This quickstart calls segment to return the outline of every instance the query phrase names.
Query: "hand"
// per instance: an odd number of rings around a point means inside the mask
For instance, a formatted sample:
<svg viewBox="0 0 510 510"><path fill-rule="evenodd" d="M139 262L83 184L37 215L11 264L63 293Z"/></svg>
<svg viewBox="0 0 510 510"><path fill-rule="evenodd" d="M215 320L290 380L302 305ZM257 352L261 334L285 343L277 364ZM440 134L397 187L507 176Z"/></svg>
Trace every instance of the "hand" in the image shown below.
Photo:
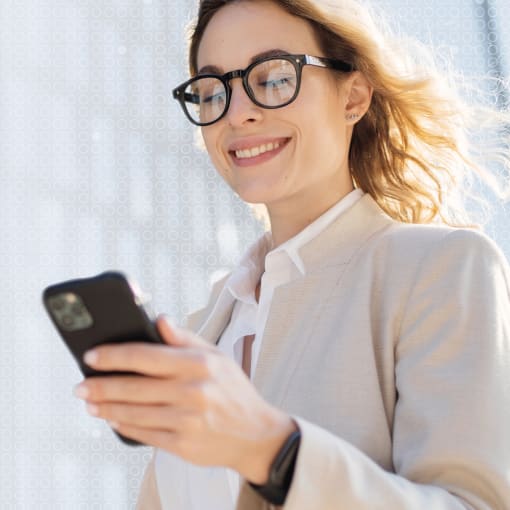
<svg viewBox="0 0 510 510"><path fill-rule="evenodd" d="M85 361L96 370L131 371L141 375L97 377L88 378L77 389L76 394L88 402L88 410L92 415L106 419L119 433L136 440L171 452L194 464L225 466L236 470L246 479L257 484L266 483L270 464L284 441L297 426L290 417L263 400L239 366L231 359L190 331L172 326L161 316L156 322L160 335L168 345L133 343L102 345L86 354Z"/></svg>

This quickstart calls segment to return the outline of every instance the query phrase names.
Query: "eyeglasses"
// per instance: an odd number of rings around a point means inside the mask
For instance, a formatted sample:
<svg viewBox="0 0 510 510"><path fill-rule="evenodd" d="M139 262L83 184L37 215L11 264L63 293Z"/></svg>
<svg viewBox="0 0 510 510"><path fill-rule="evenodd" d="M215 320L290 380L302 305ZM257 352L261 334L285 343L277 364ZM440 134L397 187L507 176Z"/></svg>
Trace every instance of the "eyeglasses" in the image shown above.
<svg viewBox="0 0 510 510"><path fill-rule="evenodd" d="M293 102L299 94L303 66L308 65L326 68L344 72L350 72L354 70L353 65L343 61L322 57L304 55L282 55L263 58L254 62L243 70L234 70L223 75L211 74L204 74L198 75L185 82L173 90L173 97L178 100L185 114L192 123L199 126L208 126L218 121L227 113L232 95L230 80L241 77L244 89L252 101L261 108L274 109L283 107Z"/></svg>

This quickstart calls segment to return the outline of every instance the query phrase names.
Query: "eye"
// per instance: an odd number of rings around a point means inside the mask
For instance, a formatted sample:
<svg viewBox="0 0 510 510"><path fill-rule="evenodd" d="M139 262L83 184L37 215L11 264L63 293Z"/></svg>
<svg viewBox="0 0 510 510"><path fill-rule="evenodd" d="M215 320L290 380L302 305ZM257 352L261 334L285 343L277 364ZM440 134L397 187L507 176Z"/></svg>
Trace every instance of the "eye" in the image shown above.
<svg viewBox="0 0 510 510"><path fill-rule="evenodd" d="M292 89L296 84L296 71L292 63L287 60L279 58L273 58L262 62L256 65L250 72L250 80L254 87L268 91L279 91Z"/></svg>
<svg viewBox="0 0 510 510"><path fill-rule="evenodd" d="M277 88L286 87L292 84L292 78L287 76L283 77L269 79L260 83L259 85L268 88Z"/></svg>
<svg viewBox="0 0 510 510"><path fill-rule="evenodd" d="M203 105L207 106L213 104L224 103L226 99L226 90L221 80L213 77L204 77L193 81L190 87L189 92L186 97L191 102L196 105Z"/></svg>
<svg viewBox="0 0 510 510"><path fill-rule="evenodd" d="M225 100L225 93L223 92L218 92L218 93L206 96L202 98L201 102L204 103L213 103L224 102Z"/></svg>

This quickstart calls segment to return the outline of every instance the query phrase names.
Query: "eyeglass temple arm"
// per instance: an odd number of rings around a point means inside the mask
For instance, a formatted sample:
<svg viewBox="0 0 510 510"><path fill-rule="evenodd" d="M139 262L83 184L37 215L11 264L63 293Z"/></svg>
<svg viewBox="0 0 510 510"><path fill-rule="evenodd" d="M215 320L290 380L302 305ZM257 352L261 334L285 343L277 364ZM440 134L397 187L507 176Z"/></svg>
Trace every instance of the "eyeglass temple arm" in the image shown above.
<svg viewBox="0 0 510 510"><path fill-rule="evenodd" d="M186 92L182 93L181 91L177 90L175 90L173 95L177 100L182 95L184 101L187 102L195 104L200 104L200 97L198 94L194 94Z"/></svg>
<svg viewBox="0 0 510 510"><path fill-rule="evenodd" d="M184 99L187 103L188 102L195 104L200 104L200 97L198 94L184 93Z"/></svg>
<svg viewBox="0 0 510 510"><path fill-rule="evenodd" d="M328 58L324 57L316 57L308 55L304 55L305 63L311 65L322 67L328 67L337 70L346 72L350 72L354 70L354 66L352 64L342 61Z"/></svg>

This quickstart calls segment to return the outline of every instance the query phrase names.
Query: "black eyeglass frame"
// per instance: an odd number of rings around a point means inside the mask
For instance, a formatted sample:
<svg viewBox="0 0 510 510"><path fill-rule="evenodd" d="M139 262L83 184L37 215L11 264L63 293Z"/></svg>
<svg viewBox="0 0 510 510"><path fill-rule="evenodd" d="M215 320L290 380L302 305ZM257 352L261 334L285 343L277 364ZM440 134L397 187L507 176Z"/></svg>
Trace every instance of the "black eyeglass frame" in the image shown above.
<svg viewBox="0 0 510 510"><path fill-rule="evenodd" d="M344 72L351 72L355 70L353 65L344 61L323 57L319 57L303 54L282 54L263 58L253 62L244 69L234 70L221 75L210 73L200 74L188 80L174 89L172 93L174 98L179 102L187 118L194 124L201 127L213 124L225 116L228 110L232 94L232 89L230 85L230 81L235 78L241 78L243 85L245 91L253 103L262 108L269 109L277 109L286 106L294 101L297 97L300 90L302 74L302 70L305 65L309 65L331 69ZM262 63L271 60L285 60L293 64L296 72L296 90L292 97L283 104L275 106L268 106L260 103L256 98L248 82L248 75L253 68ZM193 94L184 92L188 86L194 82L204 78L214 78L218 79L223 83L226 93L225 109L221 115L216 119L212 121L203 123L197 121L192 118L186 106L187 102L198 104L197 100L193 98Z"/></svg>

